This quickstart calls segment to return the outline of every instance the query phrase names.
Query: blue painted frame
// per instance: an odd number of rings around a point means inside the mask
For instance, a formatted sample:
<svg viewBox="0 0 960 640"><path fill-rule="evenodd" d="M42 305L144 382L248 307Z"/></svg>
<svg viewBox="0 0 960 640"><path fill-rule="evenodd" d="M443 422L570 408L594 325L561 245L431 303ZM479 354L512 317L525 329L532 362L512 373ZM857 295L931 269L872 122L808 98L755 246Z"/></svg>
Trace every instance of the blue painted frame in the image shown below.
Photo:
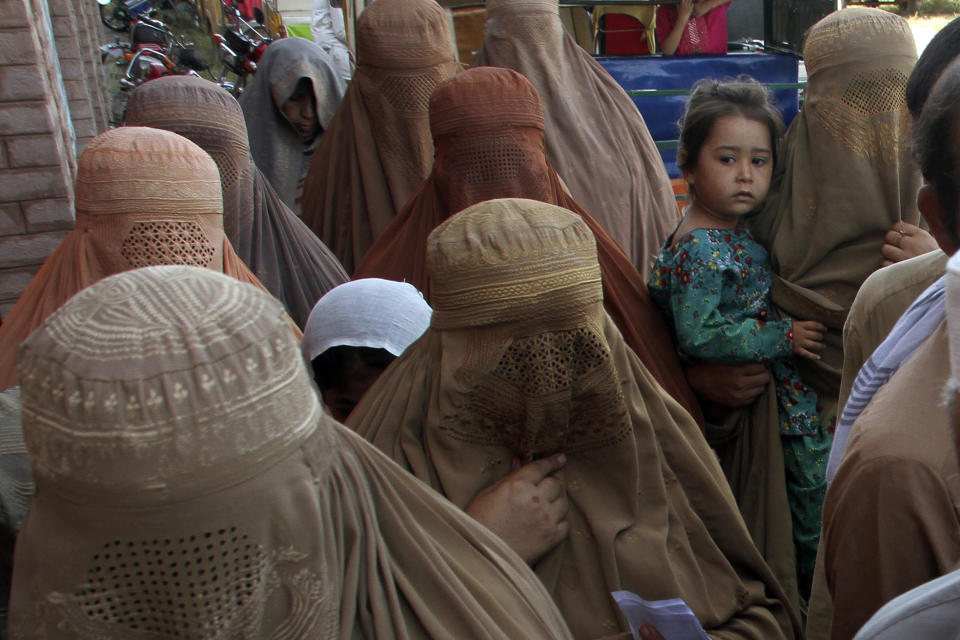
<svg viewBox="0 0 960 640"><path fill-rule="evenodd" d="M771 87L774 99L783 114L785 125L789 124L798 112L800 91L798 82L799 56L783 53L746 52L703 56L644 56L608 57L602 56L595 58L630 95L644 118L652 136L657 143L671 178L681 177L675 165L678 126L689 89L699 80L705 78L731 79L745 74Z"/></svg>

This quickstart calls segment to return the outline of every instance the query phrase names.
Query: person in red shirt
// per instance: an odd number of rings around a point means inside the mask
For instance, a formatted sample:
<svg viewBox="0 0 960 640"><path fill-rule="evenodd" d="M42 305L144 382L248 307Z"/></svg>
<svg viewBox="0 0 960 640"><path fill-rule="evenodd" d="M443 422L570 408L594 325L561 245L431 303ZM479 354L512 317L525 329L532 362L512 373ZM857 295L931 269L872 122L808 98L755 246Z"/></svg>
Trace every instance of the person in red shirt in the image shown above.
<svg viewBox="0 0 960 640"><path fill-rule="evenodd" d="M660 5L657 15L656 34L662 53L666 55L722 54L727 52L727 33L726 14L732 0L681 0L680 4Z"/></svg>

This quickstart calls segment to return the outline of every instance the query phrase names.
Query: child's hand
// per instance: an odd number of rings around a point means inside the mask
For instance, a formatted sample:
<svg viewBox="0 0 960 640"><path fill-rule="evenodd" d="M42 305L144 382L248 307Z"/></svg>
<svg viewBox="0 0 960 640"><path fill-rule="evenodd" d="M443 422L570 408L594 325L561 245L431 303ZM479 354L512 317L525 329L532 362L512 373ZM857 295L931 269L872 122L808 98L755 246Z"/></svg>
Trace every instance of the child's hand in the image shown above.
<svg viewBox="0 0 960 640"><path fill-rule="evenodd" d="M686 23L694 13L694 4L693 0L681 0L678 10L678 19L680 23Z"/></svg>
<svg viewBox="0 0 960 640"><path fill-rule="evenodd" d="M823 347L823 340L826 330L826 326L816 321L804 321L792 320L793 346L793 354L818 361L820 357L816 352L820 351Z"/></svg>

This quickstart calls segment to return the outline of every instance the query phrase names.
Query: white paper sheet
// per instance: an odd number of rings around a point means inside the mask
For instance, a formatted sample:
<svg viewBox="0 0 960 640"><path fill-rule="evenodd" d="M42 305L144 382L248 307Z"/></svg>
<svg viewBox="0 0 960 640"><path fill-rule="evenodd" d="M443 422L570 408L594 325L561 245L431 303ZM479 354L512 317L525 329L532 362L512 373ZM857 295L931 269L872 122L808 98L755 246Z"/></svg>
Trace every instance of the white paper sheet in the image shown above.
<svg viewBox="0 0 960 640"><path fill-rule="evenodd" d="M683 600L679 598L657 601L646 601L630 591L616 591L611 594L628 621L635 640L640 640L639 628L644 625L650 625L656 628L665 640L709 640L697 618Z"/></svg>

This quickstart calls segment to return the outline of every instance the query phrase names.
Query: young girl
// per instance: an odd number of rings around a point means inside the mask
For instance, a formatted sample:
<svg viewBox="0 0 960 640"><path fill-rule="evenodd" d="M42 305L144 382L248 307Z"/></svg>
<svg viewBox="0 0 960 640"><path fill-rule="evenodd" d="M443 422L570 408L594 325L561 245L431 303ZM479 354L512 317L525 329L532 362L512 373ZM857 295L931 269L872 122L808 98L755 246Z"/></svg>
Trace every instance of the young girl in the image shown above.
<svg viewBox="0 0 960 640"><path fill-rule="evenodd" d="M769 102L766 91L758 82L708 82L697 86L689 99L683 121L677 163L689 185L692 201L677 229L667 240L655 264L650 284L651 295L672 319L682 358L734 364L760 362L769 365L776 391L779 427L784 454L787 497L792 518L800 592L806 593L812 575L820 529L820 512L825 489L825 464L831 441L818 417L816 395L800 378L792 356L817 359L826 327L817 322L773 318L770 299L771 269L767 252L752 237L743 222L744 216L758 208L767 194L776 157L775 144L783 125L779 114Z"/></svg>

